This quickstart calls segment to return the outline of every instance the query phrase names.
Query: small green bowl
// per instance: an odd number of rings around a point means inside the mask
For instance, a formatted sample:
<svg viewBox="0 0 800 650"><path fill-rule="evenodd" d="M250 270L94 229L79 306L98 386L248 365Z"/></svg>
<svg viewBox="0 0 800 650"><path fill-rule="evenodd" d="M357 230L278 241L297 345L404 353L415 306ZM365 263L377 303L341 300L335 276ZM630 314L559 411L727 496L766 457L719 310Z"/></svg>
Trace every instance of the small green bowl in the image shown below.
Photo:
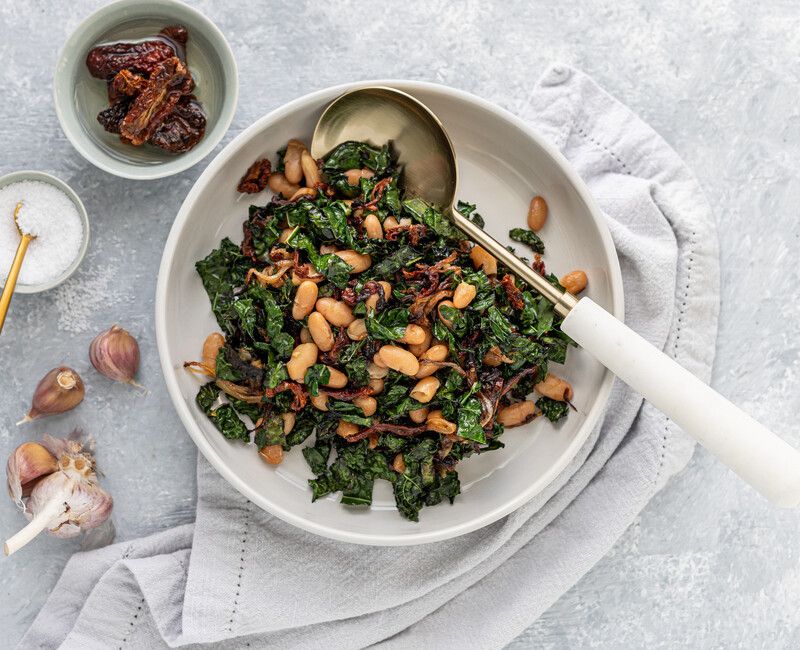
<svg viewBox="0 0 800 650"><path fill-rule="evenodd" d="M165 177L183 171L203 159L221 140L231 123L236 107L238 92L237 68L232 51L221 31L206 17L194 9L176 0L118 0L96 11L83 21L66 42L59 56L54 77L54 98L57 117L66 136L81 155L96 166L112 174L126 178L146 180ZM196 85L195 94L203 105L207 120L206 134L195 147L185 153L173 154L147 144L137 147L122 142L117 135L106 132L96 120L97 113L108 106L106 84L90 75L85 63L88 52L98 44L122 40L141 39L157 34L164 26L182 24L190 31L186 55Z"/></svg>
<svg viewBox="0 0 800 650"><path fill-rule="evenodd" d="M32 170L20 170L0 177L0 188L15 183L25 181L39 181L50 185L60 190L73 202L83 225L83 239L77 257L63 273L55 278L44 283L34 285L17 283L14 293L29 294L42 292L53 288L64 282L77 270L84 258L88 248L90 237L90 227L87 212L81 200L72 188L60 179L44 172ZM0 215L0 218L11 218L11 215Z"/></svg>

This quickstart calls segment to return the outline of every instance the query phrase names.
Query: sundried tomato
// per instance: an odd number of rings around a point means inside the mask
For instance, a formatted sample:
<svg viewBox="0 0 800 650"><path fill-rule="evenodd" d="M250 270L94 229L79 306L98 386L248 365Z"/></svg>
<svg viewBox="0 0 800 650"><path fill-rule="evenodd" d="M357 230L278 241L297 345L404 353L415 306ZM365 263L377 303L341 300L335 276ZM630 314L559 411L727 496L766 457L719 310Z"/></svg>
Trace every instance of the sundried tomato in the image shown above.
<svg viewBox="0 0 800 650"><path fill-rule="evenodd" d="M409 243L413 246L418 245L420 239L427 234L427 227L423 224L411 224L407 225L401 225L387 230L385 234L386 241L396 241L403 233L407 233Z"/></svg>
<svg viewBox="0 0 800 650"><path fill-rule="evenodd" d="M368 385L360 387L352 387L339 390L332 390L326 388L325 392L329 397L338 401L344 401L351 402L355 399L365 396L369 396L373 394L373 389Z"/></svg>
<svg viewBox="0 0 800 650"><path fill-rule="evenodd" d="M129 97L133 97L139 94L147 85L147 79L128 70L122 70L113 77L109 83L108 90L109 101L113 104L123 100Z"/></svg>
<svg viewBox="0 0 800 650"><path fill-rule="evenodd" d="M268 158L261 158L252 163L238 184L237 191L241 193L258 193L264 190L267 186L268 180L271 173L271 164Z"/></svg>
<svg viewBox="0 0 800 650"><path fill-rule="evenodd" d="M91 75L101 79L106 79L112 77L123 70L129 70L135 73L149 75L161 63L177 54L174 47L165 40L149 40L137 43L122 42L94 47L87 55L86 64Z"/></svg>
<svg viewBox="0 0 800 650"><path fill-rule="evenodd" d="M207 121L201 105L193 95L184 95L178 102L173 110L165 119L161 125L147 142L168 151L178 153L187 151L196 145L204 136Z"/></svg>
<svg viewBox="0 0 800 650"><path fill-rule="evenodd" d="M183 95L189 94L193 88L193 81L185 65L175 56L160 63L154 70L145 87L136 98L120 126L120 135L135 145L140 145L149 140L161 126Z"/></svg>
<svg viewBox="0 0 800 650"><path fill-rule="evenodd" d="M534 260L531 266L533 270L542 275L546 274L545 264L540 254L536 253L534 256Z"/></svg>
<svg viewBox="0 0 800 650"><path fill-rule="evenodd" d="M375 433L383 434L388 433L403 437L410 437L422 434L428 430L428 427L424 424L416 426L406 426L389 423L377 423L359 431L353 435L346 438L347 443L357 442Z"/></svg>
<svg viewBox="0 0 800 650"><path fill-rule="evenodd" d="M99 112L96 119L108 133L120 134L120 125L130 107L130 101L121 101Z"/></svg>
<svg viewBox="0 0 800 650"><path fill-rule="evenodd" d="M188 40L188 32L187 28L181 25L172 25L163 28L160 32L160 34L174 41L180 45L185 46Z"/></svg>
<svg viewBox="0 0 800 650"><path fill-rule="evenodd" d="M282 381L274 388L268 388L264 391L264 395L269 398L273 398L276 394L287 391L291 391L293 395L293 400L290 408L295 411L299 411L303 409L308 399L308 393L304 386L292 381Z"/></svg>
<svg viewBox="0 0 800 650"><path fill-rule="evenodd" d="M340 299L351 307L355 305L358 299L354 287L349 286L343 290L341 294Z"/></svg>
<svg viewBox="0 0 800 650"><path fill-rule="evenodd" d="M501 284L504 289L509 302L515 309L520 310L524 308L524 301L522 297L522 293L519 288L515 286L513 275L508 274L502 277Z"/></svg>

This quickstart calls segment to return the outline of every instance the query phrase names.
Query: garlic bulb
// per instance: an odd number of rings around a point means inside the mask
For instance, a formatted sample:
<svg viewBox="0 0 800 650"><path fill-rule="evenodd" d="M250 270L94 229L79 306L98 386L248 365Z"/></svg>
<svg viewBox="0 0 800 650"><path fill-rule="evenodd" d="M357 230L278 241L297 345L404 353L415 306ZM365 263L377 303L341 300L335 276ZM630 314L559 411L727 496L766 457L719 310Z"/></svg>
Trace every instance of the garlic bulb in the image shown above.
<svg viewBox="0 0 800 650"><path fill-rule="evenodd" d="M140 361L140 353L138 342L129 332L117 325L113 325L110 329L97 335L90 345L89 355L91 363L101 374L114 381L128 383L139 387L135 380Z"/></svg>
<svg viewBox="0 0 800 650"><path fill-rule="evenodd" d="M51 370L40 380L34 392L31 408L26 416L18 424L22 424L46 416L62 413L76 407L83 399L86 392L81 378L76 371L68 367L62 366Z"/></svg>
<svg viewBox="0 0 800 650"><path fill-rule="evenodd" d="M76 430L68 439L56 439L46 435L42 443L24 443L13 452L7 464L7 477L9 493L31 522L4 544L5 555L11 555L32 540L42 530L47 529L52 535L63 538L73 537L84 531L98 527L108 519L113 506L113 499L97 482L94 457L91 450L91 442L85 444Z"/></svg>

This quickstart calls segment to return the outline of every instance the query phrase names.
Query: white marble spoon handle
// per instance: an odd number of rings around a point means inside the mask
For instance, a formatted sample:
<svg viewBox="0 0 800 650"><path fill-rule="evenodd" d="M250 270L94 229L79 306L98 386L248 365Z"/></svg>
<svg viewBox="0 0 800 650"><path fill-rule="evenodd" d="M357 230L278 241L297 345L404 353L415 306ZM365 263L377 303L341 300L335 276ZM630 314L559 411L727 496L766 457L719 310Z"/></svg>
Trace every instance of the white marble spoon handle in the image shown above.
<svg viewBox="0 0 800 650"><path fill-rule="evenodd" d="M748 483L775 504L784 507L800 506L800 452L744 412L588 298L582 298L563 320L561 329L629 386L637 391Z"/></svg>

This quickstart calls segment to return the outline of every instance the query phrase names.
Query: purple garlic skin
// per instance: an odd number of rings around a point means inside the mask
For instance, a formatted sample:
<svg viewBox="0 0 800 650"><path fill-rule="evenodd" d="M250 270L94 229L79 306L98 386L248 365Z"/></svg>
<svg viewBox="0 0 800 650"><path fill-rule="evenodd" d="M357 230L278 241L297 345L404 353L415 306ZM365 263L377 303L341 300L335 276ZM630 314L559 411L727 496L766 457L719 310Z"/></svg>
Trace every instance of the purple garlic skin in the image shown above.
<svg viewBox="0 0 800 650"><path fill-rule="evenodd" d="M19 446L12 454L7 464L9 493L31 522L5 543L4 550L8 556L29 542L40 532L45 529L56 537L68 538L98 527L109 519L113 506L113 500L110 494L99 485L92 450L92 442L83 440L77 430L67 439L56 439L46 435L42 444L29 442Z"/></svg>
<svg viewBox="0 0 800 650"><path fill-rule="evenodd" d="M138 385L135 380L140 362L140 352L138 342L129 332L115 324L108 330L97 335L90 345L89 354L91 363L97 371L114 381Z"/></svg>
<svg viewBox="0 0 800 650"><path fill-rule="evenodd" d="M75 469L75 461L71 458L69 465L46 477L35 486L28 501L25 514L31 519L53 501L64 503L63 513L52 520L47 527L51 534L60 538L69 538L74 537L85 531L101 525L111 513L113 502L111 495L90 478Z"/></svg>
<svg viewBox="0 0 800 650"><path fill-rule="evenodd" d="M52 473L58 469L58 462L56 458L44 445L34 442L27 442L18 446L8 459L7 466L8 487L11 497L22 507L22 498L30 495L33 488L39 479Z"/></svg>
<svg viewBox="0 0 800 650"><path fill-rule="evenodd" d="M65 365L51 370L38 383L33 395L31 408L26 416L18 424L22 424L39 418L62 413L72 409L79 405L84 398L85 390L81 377L77 372Z"/></svg>

